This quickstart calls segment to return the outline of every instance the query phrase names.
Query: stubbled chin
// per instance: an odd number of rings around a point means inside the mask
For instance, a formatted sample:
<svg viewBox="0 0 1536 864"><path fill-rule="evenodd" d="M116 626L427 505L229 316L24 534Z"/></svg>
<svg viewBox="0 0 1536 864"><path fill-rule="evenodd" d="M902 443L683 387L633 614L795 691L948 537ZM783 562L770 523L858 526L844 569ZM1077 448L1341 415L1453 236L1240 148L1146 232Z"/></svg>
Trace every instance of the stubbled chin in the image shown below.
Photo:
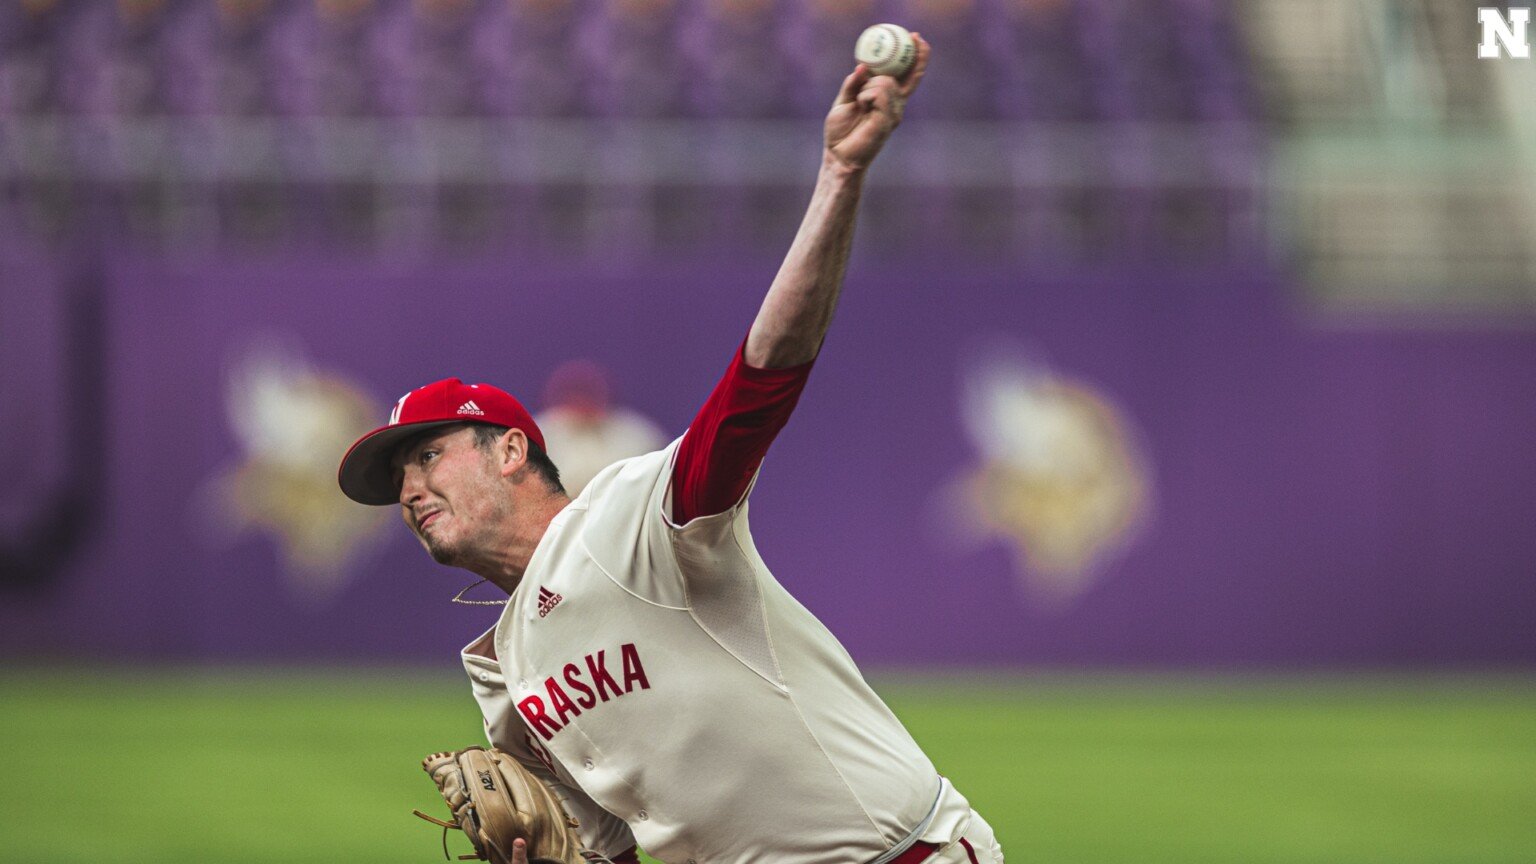
<svg viewBox="0 0 1536 864"><path fill-rule="evenodd" d="M440 554L442 554L442 548L440 544L434 540L430 539L428 535L424 533L417 533L416 536L418 541L422 546L434 560L438 559Z"/></svg>
<svg viewBox="0 0 1536 864"><path fill-rule="evenodd" d="M455 557L454 550L448 545L438 540L423 537L422 542L427 551L436 563L448 565L453 564Z"/></svg>

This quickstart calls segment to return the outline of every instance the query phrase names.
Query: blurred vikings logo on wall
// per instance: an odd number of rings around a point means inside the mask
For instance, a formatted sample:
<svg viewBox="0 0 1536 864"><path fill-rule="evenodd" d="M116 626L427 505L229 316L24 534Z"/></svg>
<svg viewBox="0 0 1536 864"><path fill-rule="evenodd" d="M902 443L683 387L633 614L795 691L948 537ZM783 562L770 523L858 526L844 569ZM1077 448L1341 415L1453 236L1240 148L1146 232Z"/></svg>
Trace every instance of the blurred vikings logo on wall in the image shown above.
<svg viewBox="0 0 1536 864"><path fill-rule="evenodd" d="M385 415L383 407L342 375L312 369L297 346L268 338L253 345L235 358L227 376L226 404L231 431L243 449L238 461L214 478L210 490L215 500L204 516L216 519L215 534L233 542L251 532L263 533L277 542L282 570L295 596L307 602L320 603L331 599L345 587L350 574L346 565L354 552L382 526L387 513L381 508L357 507L340 492L335 479L337 461L349 445Z"/></svg>
<svg viewBox="0 0 1536 864"><path fill-rule="evenodd" d="M964 422L980 462L949 486L941 500L952 537L971 549L1000 538L1011 548L1027 593L1040 606L1060 609L1079 597L1108 563L1123 551L1149 513L1150 485L1148 466L1139 453L1129 423L1108 398L1088 384L1056 373L1013 345L993 345L966 364L961 394Z"/></svg>

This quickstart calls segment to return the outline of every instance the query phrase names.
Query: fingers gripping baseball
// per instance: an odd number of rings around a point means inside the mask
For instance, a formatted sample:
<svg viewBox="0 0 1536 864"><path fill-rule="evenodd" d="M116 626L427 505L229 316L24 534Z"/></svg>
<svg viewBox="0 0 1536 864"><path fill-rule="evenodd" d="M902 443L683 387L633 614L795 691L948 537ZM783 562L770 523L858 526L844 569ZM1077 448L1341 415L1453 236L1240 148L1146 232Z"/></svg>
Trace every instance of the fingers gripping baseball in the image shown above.
<svg viewBox="0 0 1536 864"><path fill-rule="evenodd" d="M901 80L888 75L874 75L866 65L860 64L843 82L825 124L826 145L829 155L844 167L861 170L871 163L901 120L908 100L919 84L925 72L931 48L919 33L912 36L917 44L917 53L912 69Z"/></svg>
<svg viewBox="0 0 1536 864"><path fill-rule="evenodd" d="M904 106L895 94L896 86L890 76L878 76L867 81L859 93L857 99L861 109L866 112L876 112L894 116L894 121L898 123L901 118L899 112Z"/></svg>

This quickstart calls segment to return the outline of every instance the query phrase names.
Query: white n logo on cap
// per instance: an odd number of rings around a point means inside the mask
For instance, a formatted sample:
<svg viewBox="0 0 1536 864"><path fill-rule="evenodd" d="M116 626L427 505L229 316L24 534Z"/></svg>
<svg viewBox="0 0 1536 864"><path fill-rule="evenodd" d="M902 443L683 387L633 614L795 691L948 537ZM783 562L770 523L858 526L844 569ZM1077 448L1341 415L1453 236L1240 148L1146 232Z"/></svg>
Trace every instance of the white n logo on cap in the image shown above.
<svg viewBox="0 0 1536 864"><path fill-rule="evenodd" d="M399 423L402 410L406 401L412 393L408 392L398 400L392 411L387 425L395 425Z"/></svg>
<svg viewBox="0 0 1536 864"><path fill-rule="evenodd" d="M465 403L458 408L457 413L461 414L484 415L485 412L479 408L473 400Z"/></svg>

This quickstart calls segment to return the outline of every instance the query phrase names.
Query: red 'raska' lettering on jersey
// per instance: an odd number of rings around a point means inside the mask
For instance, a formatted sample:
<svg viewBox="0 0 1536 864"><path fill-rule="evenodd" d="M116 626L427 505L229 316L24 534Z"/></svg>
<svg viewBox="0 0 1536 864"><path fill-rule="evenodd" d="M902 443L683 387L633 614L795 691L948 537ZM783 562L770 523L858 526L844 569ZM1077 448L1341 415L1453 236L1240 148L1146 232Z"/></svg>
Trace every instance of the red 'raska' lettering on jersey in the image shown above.
<svg viewBox="0 0 1536 864"><path fill-rule="evenodd" d="M625 694L633 689L634 684L638 684L641 689L649 689L650 685L647 679L634 644L624 644L621 648Z"/></svg>
<svg viewBox="0 0 1536 864"><path fill-rule="evenodd" d="M592 681L591 685L582 679L582 667L574 662L564 664L562 672L565 687L552 675L543 681L545 696L531 695L519 701L517 706L526 724L545 740L549 740L574 718L588 710L638 689L650 689L650 684L636 647L632 642L620 646L622 685L606 667L606 651L598 651L583 658L586 669ZM567 687L579 694L574 699L565 691Z"/></svg>
<svg viewBox="0 0 1536 864"><path fill-rule="evenodd" d="M604 663L605 651L599 651L594 655L590 654L585 657L586 665L594 680L599 698L606 703L612 696L622 695L618 684L608 671Z"/></svg>
<svg viewBox="0 0 1536 864"><path fill-rule="evenodd" d="M597 705L597 699L592 689L583 682L580 677L581 672L580 667L573 663L566 663L563 669L564 677L567 685L573 690L577 691L580 695L576 696L576 702L582 709L589 709Z"/></svg>

